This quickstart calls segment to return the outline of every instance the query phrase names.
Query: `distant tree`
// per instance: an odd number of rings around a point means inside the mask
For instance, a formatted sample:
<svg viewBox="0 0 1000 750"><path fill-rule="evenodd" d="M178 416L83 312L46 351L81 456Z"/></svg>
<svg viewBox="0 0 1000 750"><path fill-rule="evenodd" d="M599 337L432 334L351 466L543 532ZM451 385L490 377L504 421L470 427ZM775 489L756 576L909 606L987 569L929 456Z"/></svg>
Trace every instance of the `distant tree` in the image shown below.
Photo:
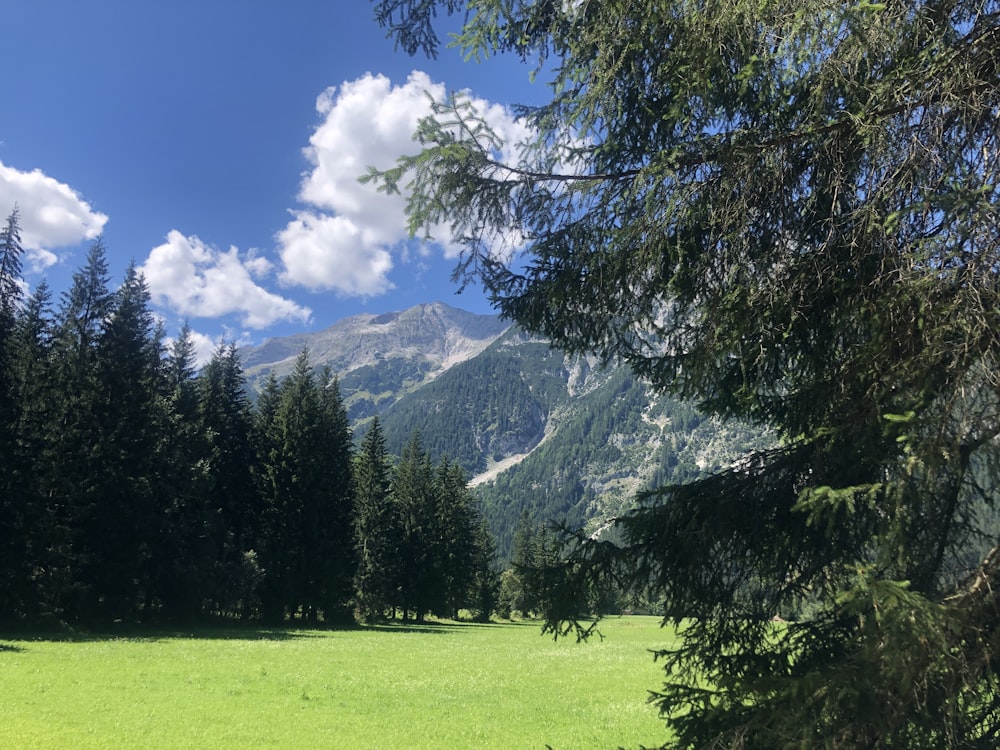
<svg viewBox="0 0 1000 750"><path fill-rule="evenodd" d="M475 531L471 572L471 577L466 606L470 609L474 622L488 622L499 604L500 586L500 576L497 569L496 552L496 542L487 522L481 519Z"/></svg>
<svg viewBox="0 0 1000 750"><path fill-rule="evenodd" d="M357 566L355 585L359 611L365 620L380 619L395 600L393 571L397 554L399 526L396 508L390 495L391 466L378 416L374 416L370 423L355 461L355 491L354 520Z"/></svg>
<svg viewBox="0 0 1000 750"><path fill-rule="evenodd" d="M511 556L511 563L502 575L499 597L499 605L501 612L508 616L514 611L527 615L537 611L537 599L526 585L526 575L535 565L535 538L536 530L527 511L522 511L515 528Z"/></svg>
<svg viewBox="0 0 1000 750"><path fill-rule="evenodd" d="M264 492L262 561L266 576L263 592L264 614L271 620L295 614L314 620L323 611L329 619L341 620L346 616L354 570L351 515L351 464L350 437L345 414L335 381L318 380L312 370L307 349L297 359L293 371L278 387L276 404L271 401L274 394L268 391L264 409L274 409L273 415L262 414L264 458L261 472Z"/></svg>
<svg viewBox="0 0 1000 750"><path fill-rule="evenodd" d="M92 600L100 616L113 619L139 617L151 603L152 553L163 527L163 497L157 494L159 477L166 468L160 446L168 421L162 365L163 349L149 305L149 290L134 264L127 269L123 283L112 296L109 314L100 322L94 346L94 393L86 395L92 407L94 445L86 478L89 489L81 529L90 564L86 568L96 596Z"/></svg>
<svg viewBox="0 0 1000 750"><path fill-rule="evenodd" d="M4 561L0 566L0 611L9 615L23 610L28 576L28 554L25 537L27 533L26 516L30 515L25 505L29 501L22 488L16 484L19 402L14 362L17 356L15 340L21 293L20 280L22 252L18 210L14 208L0 232L0 560Z"/></svg>
<svg viewBox="0 0 1000 750"><path fill-rule="evenodd" d="M438 558L434 562L439 567L443 587L443 610L438 613L454 618L458 617L460 608L480 612L488 606L486 585L492 568L492 540L488 533L484 537L484 529L474 496L469 490L465 474L461 467L444 458L437 465L437 504L436 521L438 530L435 536L438 541ZM492 607L484 612L488 619Z"/></svg>
<svg viewBox="0 0 1000 750"><path fill-rule="evenodd" d="M217 555L218 574L213 595L215 609L222 613L237 613L247 616L254 612L260 572L255 563L260 546L259 527L262 511L260 494L254 479L253 468L255 460L253 407L246 391L246 383L237 347L229 344L219 346L196 380L200 429L206 442L207 486L206 491L211 521L209 532Z"/></svg>
<svg viewBox="0 0 1000 750"><path fill-rule="evenodd" d="M443 606L443 583L439 568L434 564L438 555L439 541L435 522L436 496L433 465L422 444L419 432L414 432L405 446L393 473L391 491L399 522L398 553L393 572L397 600L393 603L402 611L404 622L412 612L417 621L422 621L427 613Z"/></svg>

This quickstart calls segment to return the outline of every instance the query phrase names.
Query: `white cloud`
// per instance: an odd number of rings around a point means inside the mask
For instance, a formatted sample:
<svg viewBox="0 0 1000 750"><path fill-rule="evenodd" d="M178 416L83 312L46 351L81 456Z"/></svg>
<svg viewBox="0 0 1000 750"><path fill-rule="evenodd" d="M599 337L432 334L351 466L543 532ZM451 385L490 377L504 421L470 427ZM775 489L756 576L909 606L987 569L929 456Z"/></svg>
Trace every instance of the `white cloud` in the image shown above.
<svg viewBox="0 0 1000 750"><path fill-rule="evenodd" d="M281 276L283 282L300 285L312 290L334 289L346 295L357 296L372 296L384 293L393 287L386 277L393 266L391 254L377 243L365 241L362 229L346 217L302 211L277 235L285 268Z"/></svg>
<svg viewBox="0 0 1000 750"><path fill-rule="evenodd" d="M74 245L98 237L108 219L107 215L96 211L73 189L38 170L26 172L7 166L0 162L0 206L19 209L22 244L26 252L26 259L31 270L41 270L57 262L58 258L52 249Z"/></svg>
<svg viewBox="0 0 1000 750"><path fill-rule="evenodd" d="M243 325L253 329L265 328L279 321L308 321L311 316L310 309L268 291L257 284L253 279L270 269L269 261L252 253L243 257L235 246L224 252L208 246L195 236L186 236L173 229L168 235L166 243L153 248L144 264L139 269L144 275L154 302L165 305L182 315L196 317L218 317L233 314L240 315Z"/></svg>
<svg viewBox="0 0 1000 750"><path fill-rule="evenodd" d="M317 99L316 108L322 119L304 152L313 167L303 178L299 198L310 209L293 212L294 218L277 237L284 269L279 276L284 283L302 285L313 290L332 289L346 295L367 296L382 293L393 287L387 277L394 265L393 254L407 261L405 195L388 196L377 191L374 185L357 182L368 166L391 167L397 156L416 150L412 137L419 119L431 113L429 96L441 101L448 95L444 84L432 81L426 73L414 70L403 85L394 86L386 76L369 74L324 91ZM527 128L503 107L475 98L473 103L511 150L527 135ZM437 227L431 232L445 257L457 257L460 246L452 240L446 227Z"/></svg>
<svg viewBox="0 0 1000 750"><path fill-rule="evenodd" d="M237 333L227 327L222 333L213 336L189 329L190 340L193 346L194 363L197 368L201 368L208 364L222 345L228 346L232 344L241 347L250 345L252 341L246 332ZM173 346L176 340L174 337L166 337L163 342L168 348Z"/></svg>

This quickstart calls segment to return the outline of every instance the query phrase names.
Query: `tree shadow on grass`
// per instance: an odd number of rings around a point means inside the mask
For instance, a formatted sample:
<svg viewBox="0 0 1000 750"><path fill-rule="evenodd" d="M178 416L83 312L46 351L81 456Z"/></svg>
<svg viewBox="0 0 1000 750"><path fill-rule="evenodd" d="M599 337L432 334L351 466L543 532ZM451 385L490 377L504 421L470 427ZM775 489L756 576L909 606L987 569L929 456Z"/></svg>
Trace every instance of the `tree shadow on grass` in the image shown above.
<svg viewBox="0 0 1000 750"><path fill-rule="evenodd" d="M68 626L36 628L18 628L14 630L0 630L0 638L7 641L28 642L86 642L119 641L152 642L176 639L268 641L283 641L321 637L314 625L310 628L295 626L263 626L258 623L228 623L224 624L201 624L183 627L159 625L135 625L94 628L77 628ZM18 649L21 647L0 645L0 651Z"/></svg>
<svg viewBox="0 0 1000 750"><path fill-rule="evenodd" d="M515 627L531 627L541 630L541 622L503 621L477 622L457 620L426 620L421 622L413 621L404 622L397 620L391 621L371 623L358 626L358 629L377 632L398 633L430 633L443 634L472 629L493 629Z"/></svg>
<svg viewBox="0 0 1000 750"><path fill-rule="evenodd" d="M526 627L540 629L542 624L537 621L502 621L480 622L445 620L406 621L391 621L368 624L334 624L303 621L293 621L278 625L264 625L258 622L243 622L222 620L182 625L160 623L150 624L129 624L121 623L108 626L78 627L62 623L50 623L34 628L22 625L11 628L0 626L0 640L22 642L86 642L119 641L153 642L174 639L267 641L284 641L317 638L333 633L364 631L391 633L410 633L447 634L475 628L493 628ZM0 643L0 651L22 651L22 647Z"/></svg>

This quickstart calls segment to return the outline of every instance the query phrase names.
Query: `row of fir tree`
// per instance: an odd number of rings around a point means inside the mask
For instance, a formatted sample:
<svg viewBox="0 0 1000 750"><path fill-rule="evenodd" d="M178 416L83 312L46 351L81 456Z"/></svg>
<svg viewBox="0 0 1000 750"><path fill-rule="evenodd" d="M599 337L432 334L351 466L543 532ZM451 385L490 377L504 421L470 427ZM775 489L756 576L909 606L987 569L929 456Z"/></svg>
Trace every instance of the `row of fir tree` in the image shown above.
<svg viewBox="0 0 1000 750"><path fill-rule="evenodd" d="M388 616L422 619L427 613L453 617L461 609L488 618L498 592L492 540L459 468L447 460L433 462L415 434L396 462L388 455L378 420L372 422L357 450L335 376L312 367L304 350L285 380L269 379L255 402L249 398L236 346L222 346L199 372L187 328L169 346L150 309L147 285L133 264L118 287L111 288L102 241L92 244L85 263L56 303L44 281L27 297L21 281L22 246L16 208L0 231L0 619L91 624L186 620L218 616L281 622L292 617L331 623Z"/></svg>

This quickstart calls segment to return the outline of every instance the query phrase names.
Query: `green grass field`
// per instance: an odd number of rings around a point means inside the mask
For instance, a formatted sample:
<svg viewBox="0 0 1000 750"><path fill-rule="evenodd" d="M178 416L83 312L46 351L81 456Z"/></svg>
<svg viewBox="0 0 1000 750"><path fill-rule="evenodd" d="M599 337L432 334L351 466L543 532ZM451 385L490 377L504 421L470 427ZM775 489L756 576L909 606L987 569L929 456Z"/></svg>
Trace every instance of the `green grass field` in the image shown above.
<svg viewBox="0 0 1000 750"><path fill-rule="evenodd" d="M608 619L601 628L606 637L581 644L540 635L538 624L436 624L425 627L318 631L221 630L134 638L89 638L78 640L0 639L0 748L155 748L545 748L602 748L658 745L666 738L663 726L645 691L658 688L663 676L648 650L667 645L671 633L660 629L656 617L625 617Z"/></svg>

